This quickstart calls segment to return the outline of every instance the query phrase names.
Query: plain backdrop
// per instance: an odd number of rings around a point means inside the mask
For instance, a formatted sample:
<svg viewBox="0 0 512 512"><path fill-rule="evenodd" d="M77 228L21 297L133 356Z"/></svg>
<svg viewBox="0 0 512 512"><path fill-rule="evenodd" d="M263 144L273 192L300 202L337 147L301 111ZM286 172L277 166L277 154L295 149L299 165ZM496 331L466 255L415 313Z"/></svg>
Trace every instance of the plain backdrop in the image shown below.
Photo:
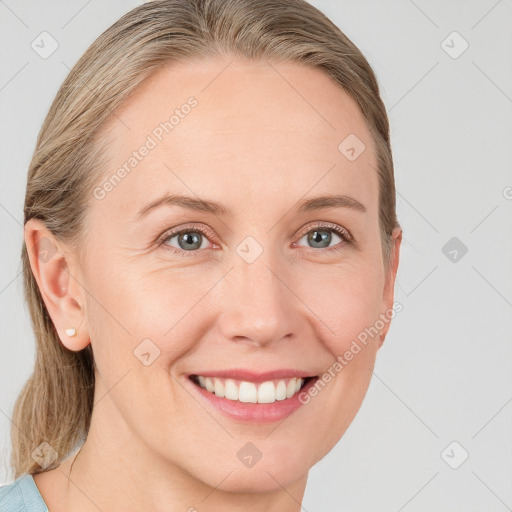
<svg viewBox="0 0 512 512"><path fill-rule="evenodd" d="M310 2L330 17L362 51L376 72L391 122L397 192L398 214L404 233L395 297L404 307L394 320L378 358L372 382L358 415L336 447L311 470L303 506L306 512L372 511L387 512L500 512L512 509L512 39L512 1L317 0ZM0 0L0 219L1 239L0 294L1 335L0 370L0 484L12 481L8 465L12 404L32 370L35 345L28 312L23 300L20 253L22 245L23 204L27 170L40 126L57 91L70 69L95 38L123 14L140 3L134 0L66 0L28 1ZM45 59L31 45L45 31L59 46Z"/></svg>

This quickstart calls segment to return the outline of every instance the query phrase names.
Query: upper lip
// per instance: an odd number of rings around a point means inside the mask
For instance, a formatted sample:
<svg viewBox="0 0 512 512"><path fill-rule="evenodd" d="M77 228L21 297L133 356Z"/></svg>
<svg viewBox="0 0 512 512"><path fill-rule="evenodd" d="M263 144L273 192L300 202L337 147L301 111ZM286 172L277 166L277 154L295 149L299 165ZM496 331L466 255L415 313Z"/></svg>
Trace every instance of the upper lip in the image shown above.
<svg viewBox="0 0 512 512"><path fill-rule="evenodd" d="M188 378L192 375L198 375L206 377L215 377L259 383L279 379L290 378L294 377L299 378L315 377L316 375L304 371L292 369L279 369L271 371L261 372L257 372L247 369L237 368L235 369L230 369L199 372L188 374Z"/></svg>

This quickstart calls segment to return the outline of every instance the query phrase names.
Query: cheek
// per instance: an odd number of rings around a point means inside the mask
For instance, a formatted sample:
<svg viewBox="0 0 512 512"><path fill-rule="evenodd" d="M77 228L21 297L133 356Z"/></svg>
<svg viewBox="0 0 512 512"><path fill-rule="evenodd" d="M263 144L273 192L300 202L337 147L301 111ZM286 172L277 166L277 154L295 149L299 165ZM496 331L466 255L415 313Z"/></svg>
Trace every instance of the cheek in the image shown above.
<svg viewBox="0 0 512 512"><path fill-rule="evenodd" d="M324 326L322 330L325 334L323 341L329 350L335 357L350 349L353 340L364 339L364 334L370 327L374 325L379 316L382 298L383 277L378 262L369 261L358 261L354 260L335 267L331 265L317 266L313 273L304 272L300 279L302 292L300 295L308 307L317 314Z"/></svg>
<svg viewBox="0 0 512 512"><path fill-rule="evenodd" d="M199 321L200 310L204 312L204 297L211 285L207 274L195 271L193 266L172 269L164 262L159 262L150 269L134 264L103 261L101 268L87 277L88 299L88 312L91 330L91 340L99 369L105 366L105 372L113 373L108 361L116 361L121 368L139 368L143 360L156 368L167 366L187 351L200 335L196 332Z"/></svg>
<svg viewBox="0 0 512 512"><path fill-rule="evenodd" d="M187 313L193 312L193 305L198 301L199 291L187 288L184 283L173 281L171 274L145 274L134 266L132 271L117 267L106 283L107 269L106 264L103 270L90 277L87 285L92 294L88 301L91 340L97 370L101 378L98 383L100 397L107 392L126 423L139 427L142 434L148 423L154 425L156 432L163 431L178 421L171 413L174 407L183 402L179 386L173 380L169 370L170 365L184 355L197 342L198 336Z"/></svg>

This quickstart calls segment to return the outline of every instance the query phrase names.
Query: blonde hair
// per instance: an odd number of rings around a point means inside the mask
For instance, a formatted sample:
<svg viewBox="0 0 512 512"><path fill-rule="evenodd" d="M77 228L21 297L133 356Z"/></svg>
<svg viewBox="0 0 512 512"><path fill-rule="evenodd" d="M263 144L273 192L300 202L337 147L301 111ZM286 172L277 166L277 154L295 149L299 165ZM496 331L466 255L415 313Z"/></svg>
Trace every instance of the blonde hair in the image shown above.
<svg viewBox="0 0 512 512"><path fill-rule="evenodd" d="M399 226L395 210L395 190L388 118L373 71L359 49L323 14L304 0L154 0L132 9L98 37L78 61L60 87L41 128L29 169L24 210L24 223L33 218L41 219L52 233L79 253L84 241L83 231L87 201L105 166L104 146L98 135L102 126L115 110L145 79L167 63L228 55L273 61L294 61L322 70L357 102L365 118L375 143L379 184L379 215L384 261L389 262L392 230ZM11 464L15 479L25 473L36 474L58 465L87 436L92 412L94 389L94 362L91 346L76 353L63 346L46 308L31 269L25 243L22 252L24 289L36 338L36 357L34 371L16 401L13 413ZM31 455L45 441L59 454L54 465L42 468Z"/></svg>

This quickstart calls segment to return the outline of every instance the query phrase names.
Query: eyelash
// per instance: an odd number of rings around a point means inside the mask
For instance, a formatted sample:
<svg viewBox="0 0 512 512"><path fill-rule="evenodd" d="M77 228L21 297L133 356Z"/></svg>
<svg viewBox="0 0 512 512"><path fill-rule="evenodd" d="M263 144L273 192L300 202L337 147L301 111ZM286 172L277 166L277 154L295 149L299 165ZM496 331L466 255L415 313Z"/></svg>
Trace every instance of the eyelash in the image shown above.
<svg viewBox="0 0 512 512"><path fill-rule="evenodd" d="M213 238L212 232L202 226L188 225L177 230L167 231L157 239L157 246L162 246L165 250L169 250L174 253L186 257L190 257L199 256L202 250L185 251L164 243L179 234L190 232L198 232L202 234L207 238L210 236ZM346 246L352 244L354 240L351 234L346 230L335 224L322 222L301 231L299 236L297 242L301 240L303 236L315 230L330 231L338 235L343 240L332 247L321 249L309 248L316 252L321 252L340 251ZM295 246L296 242L292 244Z"/></svg>

